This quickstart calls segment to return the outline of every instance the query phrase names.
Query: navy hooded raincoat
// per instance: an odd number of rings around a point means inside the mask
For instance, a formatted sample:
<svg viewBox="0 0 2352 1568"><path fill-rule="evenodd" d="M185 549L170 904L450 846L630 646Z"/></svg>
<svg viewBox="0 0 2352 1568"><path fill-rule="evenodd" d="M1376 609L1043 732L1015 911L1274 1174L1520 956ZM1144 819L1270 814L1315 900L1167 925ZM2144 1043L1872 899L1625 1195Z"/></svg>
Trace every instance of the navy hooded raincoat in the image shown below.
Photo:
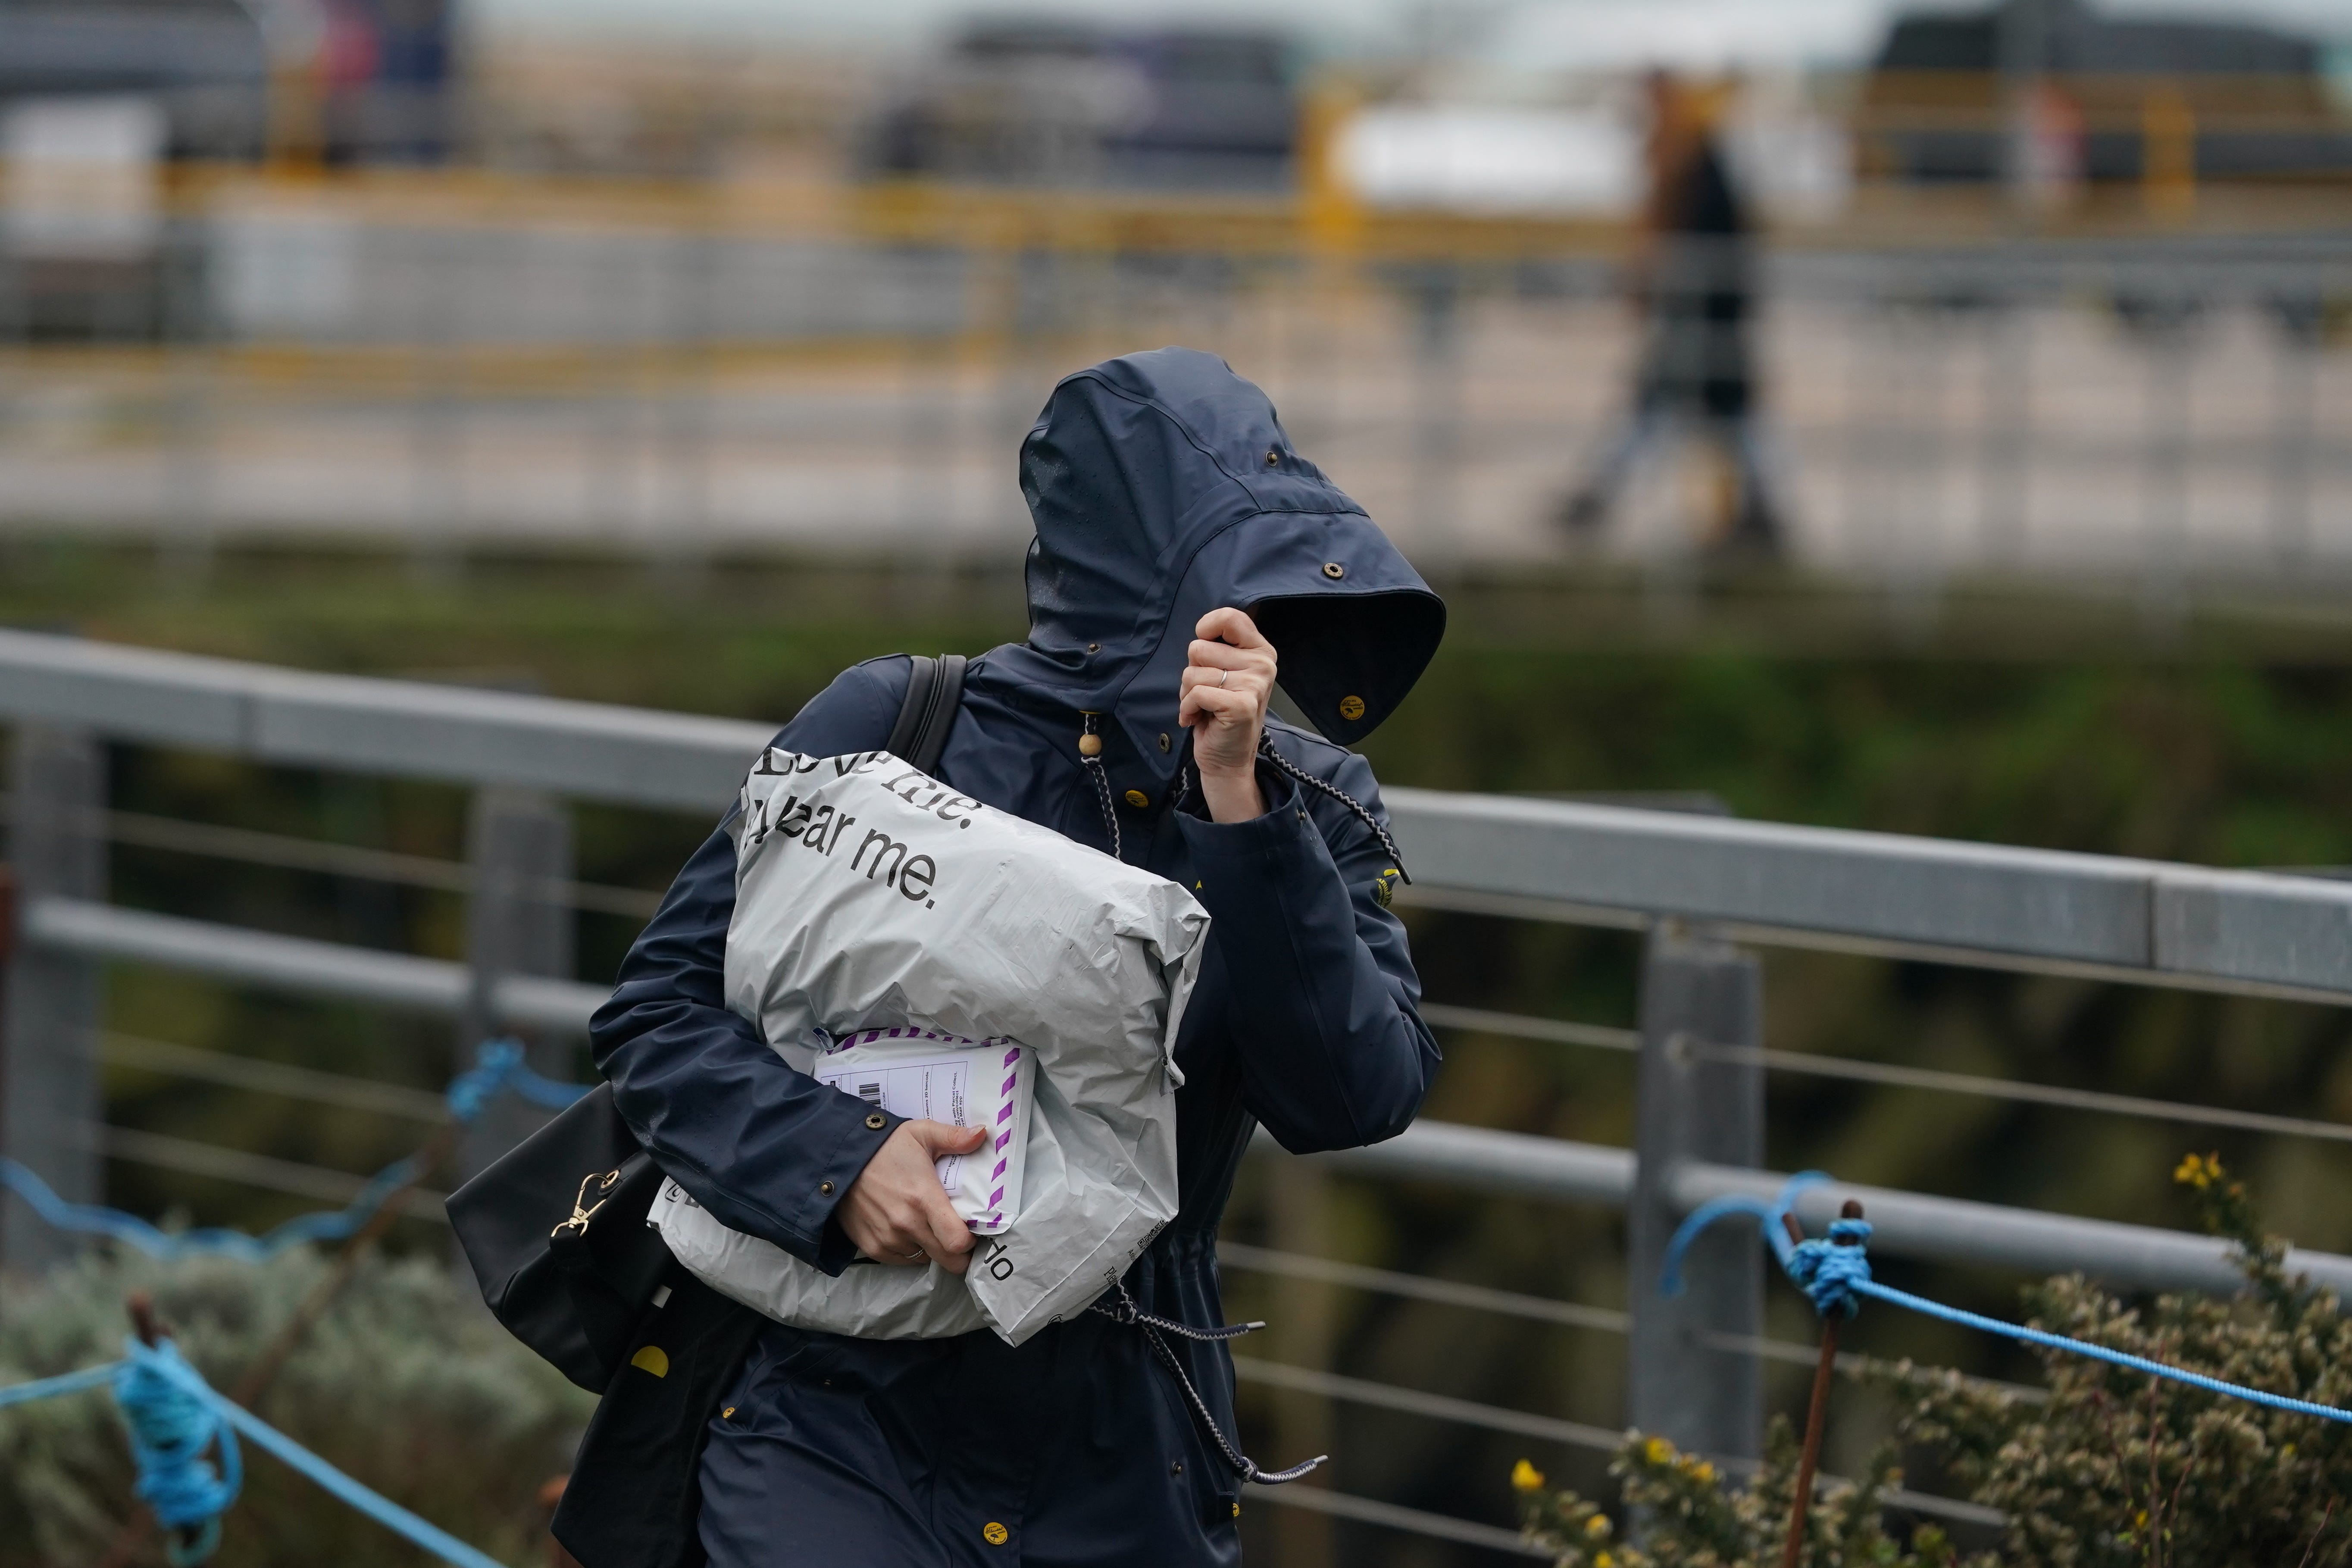
<svg viewBox="0 0 2352 1568"><path fill-rule="evenodd" d="M952 788L1108 851L1114 811L1122 858L1191 887L1213 919L1210 946L1178 1042L1181 1211L1126 1278L1143 1310L1201 1326L1223 1322L1213 1242L1238 1163L1257 1124L1295 1153L1361 1145L1395 1135L1416 1115L1437 1062L1402 926L1386 906L1395 862L1349 806L1260 763L1265 816L1220 826L1188 785L1186 732L1175 725L1180 679L1197 617L1223 605L1249 609L1277 649L1283 689L1327 738L1270 721L1273 747L1379 816L1370 768L1343 747L1384 719L1421 673L1443 632L1444 606L1358 506L1294 450L1265 395L1210 354L1167 348L1108 362L1062 382L1022 447L1021 481L1037 528L1027 565L1031 637L973 660L938 773ZM766 1324L712 1419L700 1470L702 1546L721 1568L818 1564L1198 1564L1236 1562L1240 1484L1134 1328L1089 1313L1011 1348L986 1331L942 1341L860 1341ZM869 1130L866 1105L790 1068L721 998L736 855L723 831L694 855L633 950L592 1037L621 1114L661 1165L722 1222L836 1273L854 1255L832 1211L898 1121ZM777 744L819 756L884 745L909 679L903 656L850 668L784 727ZM1226 1431L1233 1430L1233 1370L1223 1346L1178 1342L1188 1373ZM1076 746L1090 714L1099 725L1108 802Z"/></svg>

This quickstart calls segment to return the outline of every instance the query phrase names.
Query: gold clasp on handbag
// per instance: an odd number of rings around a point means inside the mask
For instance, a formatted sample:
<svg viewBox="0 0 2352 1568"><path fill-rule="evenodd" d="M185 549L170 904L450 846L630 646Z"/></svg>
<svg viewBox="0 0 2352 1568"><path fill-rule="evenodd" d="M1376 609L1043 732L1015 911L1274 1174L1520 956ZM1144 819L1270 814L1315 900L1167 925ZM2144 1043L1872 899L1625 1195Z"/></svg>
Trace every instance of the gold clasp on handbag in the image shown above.
<svg viewBox="0 0 2352 1568"><path fill-rule="evenodd" d="M572 1215L551 1233L551 1237L561 1236L568 1232L584 1233L591 1219L609 1200L609 1192L620 1180L621 1171L615 1169L601 1173L593 1173L583 1178L575 1199ZM592 1186L600 1195L593 1205L589 1201Z"/></svg>

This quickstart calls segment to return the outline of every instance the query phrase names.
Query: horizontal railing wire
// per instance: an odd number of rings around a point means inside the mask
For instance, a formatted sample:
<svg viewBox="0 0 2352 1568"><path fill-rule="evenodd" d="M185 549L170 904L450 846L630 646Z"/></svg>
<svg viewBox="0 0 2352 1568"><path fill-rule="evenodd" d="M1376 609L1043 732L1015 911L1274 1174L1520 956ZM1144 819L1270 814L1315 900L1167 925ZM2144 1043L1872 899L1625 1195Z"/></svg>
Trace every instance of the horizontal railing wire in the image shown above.
<svg viewBox="0 0 2352 1568"><path fill-rule="evenodd" d="M2242 1110L1842 1058L1692 1041L1692 1054L1709 1061L1756 1065L1773 1071L1965 1095L2025 1104L2352 1143L2352 1124ZM1426 1022L1440 1027L1624 1052L1640 1049L1639 1031L1436 1004L1423 1004L1420 1010Z"/></svg>
<svg viewBox="0 0 2352 1568"><path fill-rule="evenodd" d="M1336 1285L1372 1292L1611 1333L1630 1333L1632 1320L1627 1312L1472 1284L1409 1274L1221 1240L1217 1251L1221 1267ZM1817 1345L1710 1331L1693 1331L1691 1341L1701 1347L1811 1367L1819 1360ZM2029 1385L1970 1376L1969 1384L2036 1403L2046 1399L2048 1391ZM1890 1364L1881 1359L1846 1352L1839 1356L1839 1369L1853 1376Z"/></svg>
<svg viewBox="0 0 2352 1568"><path fill-rule="evenodd" d="M1305 1279L1606 1332L1627 1333L1631 1316L1621 1310L1554 1300L1538 1296L1268 1249L1246 1244L1221 1241L1217 1249L1220 1266Z"/></svg>
<svg viewBox="0 0 2352 1568"><path fill-rule="evenodd" d="M1321 1371L1236 1355L1233 1358L1237 1381L1573 1447L1613 1453L1626 1443L1626 1432ZM1979 1523L2004 1523L2007 1516L1981 1505L1898 1489L1887 1494L1888 1504L1921 1513ZM1715 1461L1725 1468L1753 1470L1753 1461L1722 1457ZM1823 1476L1824 1485L1852 1486L1837 1477Z"/></svg>
<svg viewBox="0 0 2352 1568"><path fill-rule="evenodd" d="M363 1111L435 1122L447 1115L446 1097L438 1092L313 1069L295 1065L110 1032L97 1035L98 1056L103 1064Z"/></svg>
<svg viewBox="0 0 2352 1568"><path fill-rule="evenodd" d="M1704 921L1710 932L1731 942L1896 961L2292 1002L2331 1007L2352 1005L2352 994L2341 990L2275 981L1965 946L1917 939L1868 935L1749 921L1716 919ZM1400 887L1393 895L1398 905L1475 915L1635 931L1651 930L1658 917L1638 909L1515 893L1496 893L1419 884Z"/></svg>
<svg viewBox="0 0 2352 1568"><path fill-rule="evenodd" d="M474 868L467 862L140 813L109 810L88 813L88 824L115 844L459 894L471 893L476 880ZM530 879L522 884L525 893L588 912L645 921L656 911L663 895L656 891L564 879ZM11 797L0 793L0 821L9 816Z"/></svg>
<svg viewBox="0 0 2352 1568"><path fill-rule="evenodd" d="M109 1158L334 1204L348 1203L369 1185L369 1177L160 1133L107 1124L82 1123L76 1131L79 1143ZM401 1201L401 1212L408 1217L446 1225L445 1194L414 1190Z"/></svg>
<svg viewBox="0 0 2352 1568"><path fill-rule="evenodd" d="M1716 1331L1696 1330L1687 1332L1688 1342L1705 1349L1755 1355L1766 1360L1811 1368L1818 1364L1819 1346ZM2050 1391L2037 1386L1969 1374L1959 1374L1966 1384L2027 1403L2047 1403ZM1890 1370L1896 1364L1884 1358L1841 1351L1834 1361L1837 1370L1852 1378Z"/></svg>
<svg viewBox="0 0 2352 1568"><path fill-rule="evenodd" d="M1452 1005L1423 1002L1418 1009L1427 1024L1468 1032L1486 1032L1549 1042L1624 1052L1639 1051L1643 1038L1638 1029L1570 1022Z"/></svg>
<svg viewBox="0 0 2352 1568"><path fill-rule="evenodd" d="M1516 1531L1314 1487L1288 1486L1254 1489L1250 1499L1319 1512L1355 1522L1369 1524L1516 1555L1549 1561L1554 1553L1530 1543Z"/></svg>
<svg viewBox="0 0 2352 1568"><path fill-rule="evenodd" d="M1233 1357L1236 1376L1244 1382L1576 1447L1613 1451L1624 1442L1623 1431L1444 1395L1441 1395L1328 1372L1269 1362L1237 1354Z"/></svg>
<svg viewBox="0 0 2352 1568"><path fill-rule="evenodd" d="M1704 1059L1727 1062L1752 1062L1768 1069L2115 1115L2340 1142L2352 1142L2352 1124L2194 1105L2149 1098L1984 1078L1979 1076L1777 1050L1694 1043L1694 1054Z"/></svg>

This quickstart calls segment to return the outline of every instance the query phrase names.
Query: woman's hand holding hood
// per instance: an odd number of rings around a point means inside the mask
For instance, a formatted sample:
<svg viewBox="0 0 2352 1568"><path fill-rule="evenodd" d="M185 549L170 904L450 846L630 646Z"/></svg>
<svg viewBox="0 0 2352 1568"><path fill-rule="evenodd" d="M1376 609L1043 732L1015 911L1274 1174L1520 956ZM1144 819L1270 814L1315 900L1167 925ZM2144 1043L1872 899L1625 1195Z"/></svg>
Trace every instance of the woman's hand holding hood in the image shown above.
<svg viewBox="0 0 2352 1568"><path fill-rule="evenodd" d="M1257 752L1277 671L1277 653L1244 611L1223 606L1200 617L1181 679L1178 724L1193 731L1192 757L1202 795L1214 822L1244 822L1264 815L1267 806L1256 776Z"/></svg>

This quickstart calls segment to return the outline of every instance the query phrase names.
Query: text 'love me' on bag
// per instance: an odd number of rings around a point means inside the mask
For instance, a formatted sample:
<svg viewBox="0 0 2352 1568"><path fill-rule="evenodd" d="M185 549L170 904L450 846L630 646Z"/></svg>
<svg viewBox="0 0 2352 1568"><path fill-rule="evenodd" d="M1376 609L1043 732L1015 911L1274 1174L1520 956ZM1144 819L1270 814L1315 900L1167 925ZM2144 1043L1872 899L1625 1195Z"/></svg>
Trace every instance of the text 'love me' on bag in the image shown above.
<svg viewBox="0 0 2352 1568"><path fill-rule="evenodd" d="M1210 917L1179 885L960 794L887 752L819 758L771 748L752 768L730 828L738 843L737 899L726 948L724 997L788 1063L905 1115L919 1100L936 1119L987 1126L991 1138L953 1173L953 1201L981 1238L965 1276L924 1268L856 1266L832 1278L771 1244L728 1229L671 1182L653 1204L653 1220L679 1262L713 1289L793 1326L872 1338L937 1338L986 1327L1015 1344L1108 1291L1177 1210L1174 1040L1204 952Z"/></svg>

